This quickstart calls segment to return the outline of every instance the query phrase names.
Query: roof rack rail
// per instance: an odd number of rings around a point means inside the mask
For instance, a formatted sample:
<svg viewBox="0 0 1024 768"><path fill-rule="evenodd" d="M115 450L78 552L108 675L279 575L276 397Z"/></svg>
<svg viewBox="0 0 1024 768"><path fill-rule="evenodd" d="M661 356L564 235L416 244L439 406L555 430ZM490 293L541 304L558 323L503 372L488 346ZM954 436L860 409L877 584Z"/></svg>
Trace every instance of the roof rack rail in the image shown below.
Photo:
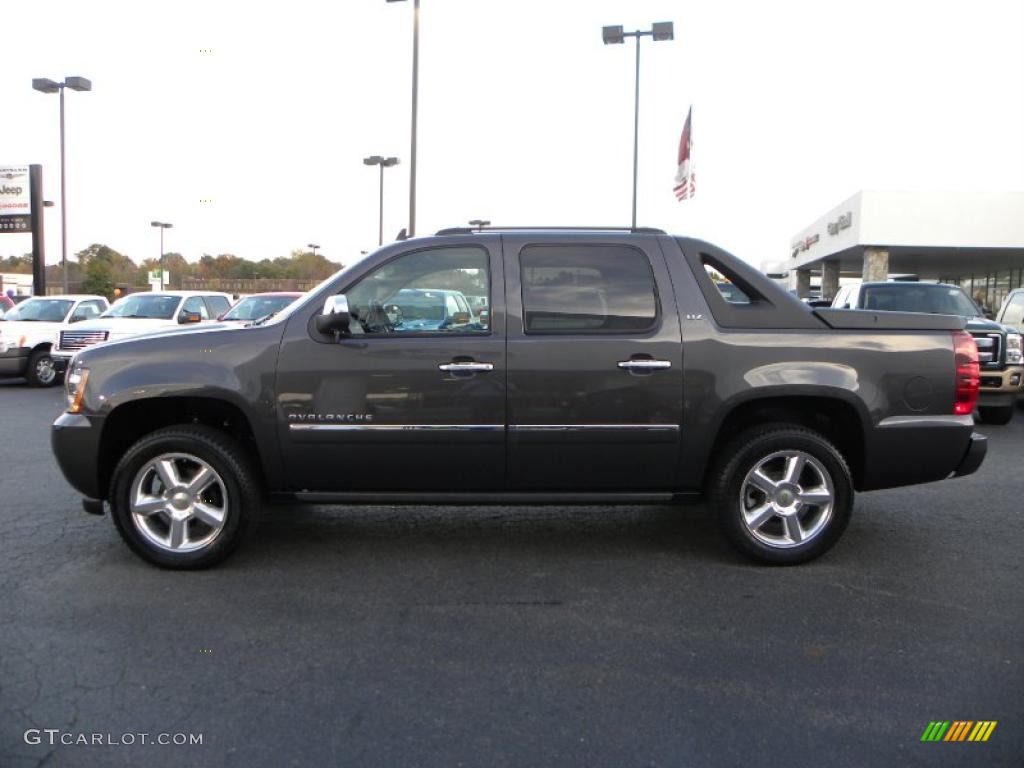
<svg viewBox="0 0 1024 768"><path fill-rule="evenodd" d="M436 232L436 236L449 235L468 234L486 231L588 231L615 232L627 232L639 234L657 234L661 235L668 234L663 230L658 228L646 227L610 226L489 226L444 228Z"/></svg>

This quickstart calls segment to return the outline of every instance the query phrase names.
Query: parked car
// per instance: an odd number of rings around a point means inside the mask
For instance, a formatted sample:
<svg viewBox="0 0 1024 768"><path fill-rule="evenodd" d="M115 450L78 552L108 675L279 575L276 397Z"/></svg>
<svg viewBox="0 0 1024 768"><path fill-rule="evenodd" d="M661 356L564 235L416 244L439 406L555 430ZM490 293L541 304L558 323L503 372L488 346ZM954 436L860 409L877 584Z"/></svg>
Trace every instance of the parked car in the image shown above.
<svg viewBox="0 0 1024 768"><path fill-rule="evenodd" d="M15 307L15 303L12 298L6 295L0 294L0 320L6 319L5 318L6 311L7 312Z"/></svg>
<svg viewBox="0 0 1024 768"><path fill-rule="evenodd" d="M980 391L978 399L978 411L982 421L991 424L1006 424L1012 419L1016 402L1024 380L1021 335L1017 328L987 319L982 309L958 286L945 284L902 281L860 283L841 288L832 305L836 308L862 309L956 315L965 319L966 329L973 337L978 347L980 364Z"/></svg>
<svg viewBox="0 0 1024 768"><path fill-rule="evenodd" d="M1018 333L1024 335L1024 288L1019 288L1011 291L1004 301L996 317L996 322L1012 329ZM1017 405L1024 404L1024 388L1022 388L1022 394L1018 396Z"/></svg>
<svg viewBox="0 0 1024 768"><path fill-rule="evenodd" d="M455 230L391 244L340 271L262 325L244 328L228 325L105 343L78 351L66 382L67 410L52 425L52 447L66 479L84 496L85 511L102 514L106 504L126 545L148 561L169 568L199 568L226 558L251 529L264 497L316 503L669 503L706 495L726 537L739 551L762 562L788 564L816 558L837 543L851 516L854 492L934 481L975 472L985 456L986 438L974 432L972 414L978 389L978 351L961 318L947 315L811 309L746 263L701 240L671 237L656 230ZM382 320L389 298L421 297L424 290L488 296L490 324ZM707 273L713 267L744 299L728 302Z"/></svg>
<svg viewBox="0 0 1024 768"><path fill-rule="evenodd" d="M223 321L242 323L247 323L271 317L304 294L297 292L272 292L268 293L254 294L241 299L218 318Z"/></svg>
<svg viewBox="0 0 1024 768"><path fill-rule="evenodd" d="M59 332L51 353L58 370L63 371L74 354L80 350L97 343L176 328L180 325L213 321L230 308L230 297L225 293L193 291L135 292L119 299L96 319Z"/></svg>
<svg viewBox="0 0 1024 768"><path fill-rule="evenodd" d="M0 323L0 376L25 378L30 385L40 387L51 386L59 382L59 373L50 354L55 334L81 322L97 317L110 306L105 297L97 295L54 295L29 298L6 312L4 323Z"/></svg>

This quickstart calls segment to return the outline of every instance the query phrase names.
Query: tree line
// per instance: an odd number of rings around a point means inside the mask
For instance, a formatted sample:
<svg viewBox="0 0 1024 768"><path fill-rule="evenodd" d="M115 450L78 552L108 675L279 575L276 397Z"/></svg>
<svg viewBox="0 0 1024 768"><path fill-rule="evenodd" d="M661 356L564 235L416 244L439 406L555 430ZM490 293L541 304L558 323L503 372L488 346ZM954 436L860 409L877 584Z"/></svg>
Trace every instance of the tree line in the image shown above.
<svg viewBox="0 0 1024 768"><path fill-rule="evenodd" d="M253 261L232 254L204 255L196 262L189 262L180 253L172 252L164 254L162 266L171 274L169 288L180 288L182 278L189 277L204 279L223 278L247 279L258 278L323 280L343 266L311 251L293 250L289 256ZM116 286L144 286L148 284L148 273L161 267L160 259L148 258L139 263L104 244L96 243L75 254L76 261L68 260L68 279L70 283L81 284L81 292L111 296ZM32 273L32 255L0 257L0 272ZM46 266L46 280L49 285L60 284L63 278L63 268L59 264Z"/></svg>

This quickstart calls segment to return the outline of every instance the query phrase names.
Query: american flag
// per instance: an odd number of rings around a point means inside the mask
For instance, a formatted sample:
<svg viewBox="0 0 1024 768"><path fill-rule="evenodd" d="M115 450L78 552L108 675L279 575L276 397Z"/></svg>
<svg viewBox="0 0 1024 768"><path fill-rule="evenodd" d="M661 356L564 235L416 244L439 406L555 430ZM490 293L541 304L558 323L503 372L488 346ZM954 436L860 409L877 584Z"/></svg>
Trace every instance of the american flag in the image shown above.
<svg viewBox="0 0 1024 768"><path fill-rule="evenodd" d="M678 171L675 179L676 183L674 190L677 200L682 200L694 197L696 190L696 176L692 160L692 129L691 125L692 111L692 105L688 112L681 136L678 153Z"/></svg>

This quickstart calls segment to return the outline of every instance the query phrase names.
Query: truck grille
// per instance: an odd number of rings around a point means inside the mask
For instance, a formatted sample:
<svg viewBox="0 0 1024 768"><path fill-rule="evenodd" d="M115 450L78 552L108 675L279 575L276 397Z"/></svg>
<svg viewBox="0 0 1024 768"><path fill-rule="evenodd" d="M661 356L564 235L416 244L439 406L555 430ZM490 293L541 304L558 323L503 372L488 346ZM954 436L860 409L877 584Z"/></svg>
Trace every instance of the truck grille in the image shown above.
<svg viewBox="0 0 1024 768"><path fill-rule="evenodd" d="M108 336L108 331L81 331L69 330L60 332L60 338L59 349L69 351L79 350L85 347L107 340Z"/></svg>
<svg viewBox="0 0 1024 768"><path fill-rule="evenodd" d="M1001 338L999 334L995 333L989 334L980 333L978 334L972 334L977 345L979 356L979 365L986 366L998 365L1000 361L1000 344Z"/></svg>

